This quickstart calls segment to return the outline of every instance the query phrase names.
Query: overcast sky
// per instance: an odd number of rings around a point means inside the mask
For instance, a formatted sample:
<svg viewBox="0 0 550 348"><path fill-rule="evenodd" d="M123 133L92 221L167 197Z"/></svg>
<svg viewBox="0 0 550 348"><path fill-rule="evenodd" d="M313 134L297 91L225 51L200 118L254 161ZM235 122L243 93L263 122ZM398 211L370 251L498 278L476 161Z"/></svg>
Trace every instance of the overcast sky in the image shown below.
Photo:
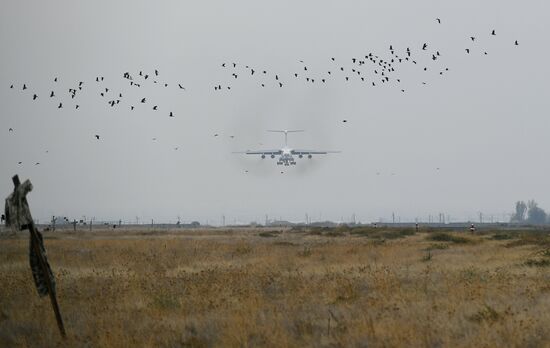
<svg viewBox="0 0 550 348"><path fill-rule="evenodd" d="M542 207L550 209L550 148L548 40L550 4L546 1L426 1L92 1L5 1L0 12L0 192L3 198L12 190L11 176L16 173L35 184L29 199L34 217L45 221L50 215L107 219L174 221L178 218L219 224L224 213L228 222L263 221L265 215L301 221L308 212L312 219L348 220L354 212L360 221L390 220L392 211L403 220L424 219L442 212L454 220L477 219L479 211L502 220L518 200L536 199ZM371 53L390 59L389 45L402 57L409 46L419 65L397 64L390 84L374 87L355 78L345 81L352 59ZM343 152L301 161L294 167L280 168L274 161L230 153L249 149L279 148L284 138L265 129L306 129L305 133L289 135L289 146ZM121 74L129 71L137 82L139 70L152 75L159 69L158 84L143 81L141 88L131 87ZM336 72L341 65L346 71L323 84L319 83L329 69ZM83 89L72 100L67 91L83 81ZM244 65L268 71L267 76L251 75ZM121 104L111 108L106 102L122 92ZM277 74L285 86L279 88L272 75ZM364 70L374 82L373 65ZM103 98L98 94L107 86L111 94ZM237 71L220 65L237 62ZM306 73L317 81L307 84L303 79ZM430 57L437 50L441 55L435 63ZM95 82L96 75L106 77L102 83ZM428 51L421 51L422 43L428 43ZM138 103L145 96L147 104Z"/></svg>

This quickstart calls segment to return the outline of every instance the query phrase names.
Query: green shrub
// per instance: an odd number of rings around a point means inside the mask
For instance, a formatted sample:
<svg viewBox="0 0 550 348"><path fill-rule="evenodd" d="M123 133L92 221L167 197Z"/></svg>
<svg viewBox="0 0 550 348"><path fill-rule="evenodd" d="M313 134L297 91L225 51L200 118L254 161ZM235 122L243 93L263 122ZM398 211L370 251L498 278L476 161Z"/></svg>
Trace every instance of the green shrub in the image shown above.
<svg viewBox="0 0 550 348"><path fill-rule="evenodd" d="M525 261L525 265L532 267L546 267L550 266L550 259L527 259L529 260Z"/></svg>
<svg viewBox="0 0 550 348"><path fill-rule="evenodd" d="M428 238L429 240L443 242L450 242L458 244L465 244L474 242L470 239L465 237L453 235L448 233L439 232L437 233L431 234Z"/></svg>
<svg viewBox="0 0 550 348"><path fill-rule="evenodd" d="M277 234L273 232L269 231L265 231L267 232L263 232L259 233L259 236L262 237L268 237L266 238L273 237L277 237Z"/></svg>

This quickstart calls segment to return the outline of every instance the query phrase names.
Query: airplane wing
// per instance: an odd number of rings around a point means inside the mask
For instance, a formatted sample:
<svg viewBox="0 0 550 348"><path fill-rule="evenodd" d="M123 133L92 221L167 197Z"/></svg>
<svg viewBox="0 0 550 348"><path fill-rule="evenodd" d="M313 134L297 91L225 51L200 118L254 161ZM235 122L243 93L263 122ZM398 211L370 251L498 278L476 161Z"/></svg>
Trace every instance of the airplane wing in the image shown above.
<svg viewBox="0 0 550 348"><path fill-rule="evenodd" d="M309 150L299 149L295 149L290 152L294 155L306 155L321 154L336 153L340 153L340 151L327 151Z"/></svg>
<svg viewBox="0 0 550 348"><path fill-rule="evenodd" d="M271 149L269 150L255 150L253 151L249 150L241 152L233 152L235 153L239 153L251 155L281 155L282 153L283 152L279 149Z"/></svg>

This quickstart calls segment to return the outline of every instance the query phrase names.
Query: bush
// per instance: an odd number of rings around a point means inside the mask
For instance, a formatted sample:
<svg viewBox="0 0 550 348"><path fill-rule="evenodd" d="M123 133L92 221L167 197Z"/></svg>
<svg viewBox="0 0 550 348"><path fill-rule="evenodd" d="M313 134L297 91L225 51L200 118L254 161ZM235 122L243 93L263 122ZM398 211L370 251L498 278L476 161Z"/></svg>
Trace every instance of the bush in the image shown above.
<svg viewBox="0 0 550 348"><path fill-rule="evenodd" d="M273 237L277 237L277 234L273 232L269 231L265 231L267 232L263 232L259 233L259 236L262 237L268 237L266 238Z"/></svg>
<svg viewBox="0 0 550 348"><path fill-rule="evenodd" d="M546 267L550 266L550 260L548 259L528 259L525 263L525 265L532 267Z"/></svg>
<svg viewBox="0 0 550 348"><path fill-rule="evenodd" d="M446 242L450 242L458 244L465 244L474 242L471 239L460 236L453 235L448 233L438 232L440 233L435 233L429 236L428 239L433 241Z"/></svg>
<svg viewBox="0 0 550 348"><path fill-rule="evenodd" d="M436 244L432 244L425 250L442 250L447 249L449 248L449 244L441 243L434 243Z"/></svg>
<svg viewBox="0 0 550 348"><path fill-rule="evenodd" d="M495 233L491 238L491 239L496 240L509 240L514 238L515 237L510 234L506 233Z"/></svg>

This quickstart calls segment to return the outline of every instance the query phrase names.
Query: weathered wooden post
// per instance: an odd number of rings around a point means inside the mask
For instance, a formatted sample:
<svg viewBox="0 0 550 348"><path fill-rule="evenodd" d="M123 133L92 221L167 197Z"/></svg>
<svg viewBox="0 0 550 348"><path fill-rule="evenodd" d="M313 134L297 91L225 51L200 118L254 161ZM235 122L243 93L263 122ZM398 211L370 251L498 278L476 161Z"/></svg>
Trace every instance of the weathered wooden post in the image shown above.
<svg viewBox="0 0 550 348"><path fill-rule="evenodd" d="M19 230L29 229L30 235L30 240L29 253L31 269L37 290L41 297L49 294L52 306L55 314L58 327L63 338L66 337L64 326L56 296L55 283L55 278L48 263L41 233L36 228L30 212L26 196L32 189L32 183L27 179L22 185L17 174L12 179L14 186L14 191L6 200L6 225L14 227Z"/></svg>

